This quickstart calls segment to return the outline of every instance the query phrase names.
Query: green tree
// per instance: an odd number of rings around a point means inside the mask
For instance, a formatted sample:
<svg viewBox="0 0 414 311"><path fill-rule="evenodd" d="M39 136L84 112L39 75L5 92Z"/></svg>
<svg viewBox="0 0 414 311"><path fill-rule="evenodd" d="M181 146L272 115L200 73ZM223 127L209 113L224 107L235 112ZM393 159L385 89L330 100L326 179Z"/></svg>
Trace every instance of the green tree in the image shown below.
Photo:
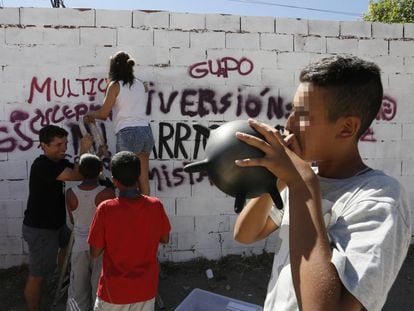
<svg viewBox="0 0 414 311"><path fill-rule="evenodd" d="M369 4L368 11L362 18L366 21L380 22L389 23L414 23L414 0L380 0L375 2L370 0Z"/></svg>

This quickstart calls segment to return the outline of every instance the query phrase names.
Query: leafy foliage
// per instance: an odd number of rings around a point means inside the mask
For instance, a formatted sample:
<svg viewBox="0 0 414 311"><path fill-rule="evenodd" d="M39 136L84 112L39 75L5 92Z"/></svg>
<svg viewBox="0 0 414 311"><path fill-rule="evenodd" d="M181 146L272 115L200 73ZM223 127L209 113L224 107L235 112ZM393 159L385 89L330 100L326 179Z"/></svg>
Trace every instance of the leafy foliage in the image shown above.
<svg viewBox="0 0 414 311"><path fill-rule="evenodd" d="M375 2L371 0L370 1L367 14L364 14L363 19L366 21L380 22L389 23L414 23L414 0L380 0Z"/></svg>

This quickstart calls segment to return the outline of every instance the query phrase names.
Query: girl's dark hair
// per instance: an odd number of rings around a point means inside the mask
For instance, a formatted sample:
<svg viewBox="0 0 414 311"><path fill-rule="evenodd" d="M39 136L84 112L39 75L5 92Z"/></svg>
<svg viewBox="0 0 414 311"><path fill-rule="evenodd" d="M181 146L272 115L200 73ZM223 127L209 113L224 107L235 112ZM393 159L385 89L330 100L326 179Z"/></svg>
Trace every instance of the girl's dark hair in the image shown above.
<svg viewBox="0 0 414 311"><path fill-rule="evenodd" d="M358 58L354 56L343 55L331 56L333 57L324 58L304 68L300 74L300 82L309 82L317 86L327 89L332 96L326 105L329 119L335 122L339 117L346 116L358 116L361 120L361 126L357 135L358 139L367 130L381 107L383 95L383 89L381 81L381 72L379 68L376 64Z"/></svg>
<svg viewBox="0 0 414 311"><path fill-rule="evenodd" d="M127 53L123 51L119 51L110 58L110 62L109 73L108 75L110 80L118 82L122 81L123 85L127 84L127 83L131 86L134 82L135 77L133 72L133 68L135 64L135 62Z"/></svg>

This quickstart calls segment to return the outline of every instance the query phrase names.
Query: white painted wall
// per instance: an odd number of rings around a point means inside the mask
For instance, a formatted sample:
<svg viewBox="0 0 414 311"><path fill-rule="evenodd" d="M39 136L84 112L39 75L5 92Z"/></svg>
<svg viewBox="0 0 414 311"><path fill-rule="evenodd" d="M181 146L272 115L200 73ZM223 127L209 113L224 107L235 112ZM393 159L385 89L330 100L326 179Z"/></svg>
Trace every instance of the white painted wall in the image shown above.
<svg viewBox="0 0 414 311"><path fill-rule="evenodd" d="M171 244L160 249L160 260L184 261L199 256L214 258L229 254L249 254L272 250L275 242L272 238L247 247L234 241L231 234L234 223L233 199L226 196L197 174L192 177L181 170L185 163L204 158L203 146L196 152L196 131L192 125L197 122L209 126L236 119L254 117L273 124L284 123L297 84L299 70L311 61L329 54L351 53L378 63L383 71L383 82L386 94L379 120L373 123L372 132L361 144L361 150L368 163L398 178L407 188L413 202L414 168L414 78L414 24L383 24L377 23L302 20L283 18L161 12L21 8L5 8L0 11L0 269L27 262L27 247L21 238L21 225L28 193L28 178L31 162L42 152L37 147L37 133L43 124L56 123L70 130L88 110L102 103L109 56L120 49L129 52L137 61L136 76L152 83L150 95L151 125L157 141L157 157L153 153L151 164L153 194L162 199L172 224ZM114 148L113 128L110 121L101 122L112 152ZM239 70L222 70L220 75L209 72L207 63L211 60L214 73L218 63L224 67L226 56L229 69L239 65ZM69 154L76 155L78 151L78 136L70 134ZM269 100L281 102L280 109L268 115ZM208 102L215 101L217 110ZM188 132L189 138L180 140Z"/></svg>

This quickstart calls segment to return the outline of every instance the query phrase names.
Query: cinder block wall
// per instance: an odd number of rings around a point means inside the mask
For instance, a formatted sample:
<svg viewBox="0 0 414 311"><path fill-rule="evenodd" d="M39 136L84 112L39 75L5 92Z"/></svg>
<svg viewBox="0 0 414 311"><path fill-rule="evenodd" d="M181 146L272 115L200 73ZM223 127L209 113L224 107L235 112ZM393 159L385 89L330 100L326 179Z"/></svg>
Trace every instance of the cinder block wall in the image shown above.
<svg viewBox="0 0 414 311"><path fill-rule="evenodd" d="M0 8L0 268L21 264L27 260L27 247L21 238L21 225L28 194L28 178L31 162L42 152L38 148L37 133L44 124L57 123L71 132L68 152L73 158L78 154L79 142L78 122L87 111L96 109L103 101L109 56L120 49L128 52L137 60L136 75L151 85L146 109L151 116L151 126L157 141L151 162L151 183L153 194L162 199L172 224L171 244L160 248L160 260L182 261L201 256L215 259L228 254L250 254L273 251L273 237L250 246L240 245L231 238L234 224L233 200L213 187L204 175L183 173L184 164L204 157L204 135L193 125L197 123L212 127L231 120L253 117L272 124L284 123L289 112L300 69L311 61L327 55L342 53L351 53L378 63L382 67L385 93L382 109L372 127L361 143L361 150L368 163L396 177L405 185L413 202L414 168L414 104L414 24L392 24L306 20L269 17L257 17L211 14L189 14L168 12L118 11L77 9ZM108 120L99 124L113 153L114 139L112 122Z"/></svg>

